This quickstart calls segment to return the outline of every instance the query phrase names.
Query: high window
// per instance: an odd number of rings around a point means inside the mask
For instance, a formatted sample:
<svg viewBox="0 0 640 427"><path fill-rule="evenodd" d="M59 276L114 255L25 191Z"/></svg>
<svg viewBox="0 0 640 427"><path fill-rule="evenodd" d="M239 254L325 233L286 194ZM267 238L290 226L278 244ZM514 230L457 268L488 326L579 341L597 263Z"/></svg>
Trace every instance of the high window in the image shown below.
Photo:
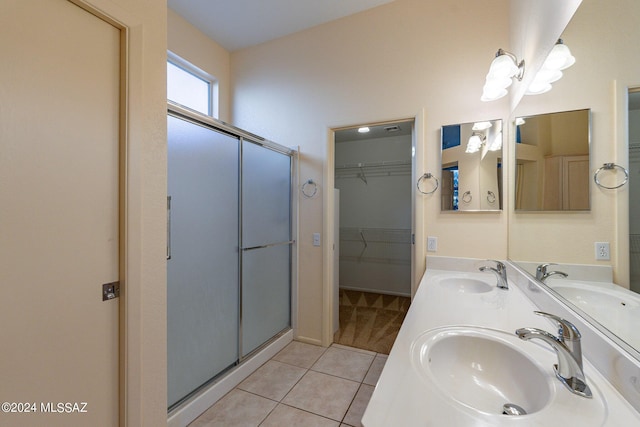
<svg viewBox="0 0 640 427"><path fill-rule="evenodd" d="M176 55L169 53L167 63L167 98L171 101L206 115L218 118L217 105L217 81L211 76Z"/></svg>

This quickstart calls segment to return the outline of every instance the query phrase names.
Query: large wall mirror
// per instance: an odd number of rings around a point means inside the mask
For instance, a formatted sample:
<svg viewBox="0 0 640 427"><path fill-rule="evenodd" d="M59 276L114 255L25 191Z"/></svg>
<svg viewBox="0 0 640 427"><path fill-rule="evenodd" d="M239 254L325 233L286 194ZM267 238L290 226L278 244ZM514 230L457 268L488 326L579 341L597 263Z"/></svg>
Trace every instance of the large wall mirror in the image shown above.
<svg viewBox="0 0 640 427"><path fill-rule="evenodd" d="M590 109L542 114L524 117L517 117L515 121L516 162L515 181L515 209L527 211L570 211L590 209L590 163L589 159L590 135Z"/></svg>
<svg viewBox="0 0 640 427"><path fill-rule="evenodd" d="M556 274L545 279L543 285L628 351L631 356L640 360L640 238L640 165L640 100L635 92L640 84L640 55L629 55L629 51L637 52L640 28L634 20L640 13L640 2L584 0L561 36L576 58L576 64L564 72L564 77L554 84L551 91L542 95L524 97L510 118L509 145L516 148L510 157L509 188L514 196L509 213L509 234L508 257L535 277L537 265L556 262L546 272L566 272L568 277ZM540 165L545 157L590 155L587 178L589 183L589 202L577 208L558 196L553 201L556 205L549 211L543 201L544 184L540 177L550 175ZM571 125L563 126L561 138L565 140L581 135L591 142L570 152L531 153L534 138L547 126L537 124L531 133L527 128L533 119L550 112L573 112L585 106L591 110L581 110L585 118L580 130ZM617 189L604 189L594 183L594 175L606 162L613 162L628 170L628 182ZM602 172L603 179L612 180L607 184L615 186L625 181L625 170L616 169ZM609 259L598 259L597 242L610 243ZM609 278L597 277L602 269L609 269ZM607 37L597 28L607 22ZM519 118L525 119L517 127L513 124ZM577 202L585 203L581 196Z"/></svg>
<svg viewBox="0 0 640 427"><path fill-rule="evenodd" d="M442 143L441 158L442 169L441 196L441 210L462 212L467 211L498 211L502 209L502 152L503 138L502 119L443 126L441 136Z"/></svg>

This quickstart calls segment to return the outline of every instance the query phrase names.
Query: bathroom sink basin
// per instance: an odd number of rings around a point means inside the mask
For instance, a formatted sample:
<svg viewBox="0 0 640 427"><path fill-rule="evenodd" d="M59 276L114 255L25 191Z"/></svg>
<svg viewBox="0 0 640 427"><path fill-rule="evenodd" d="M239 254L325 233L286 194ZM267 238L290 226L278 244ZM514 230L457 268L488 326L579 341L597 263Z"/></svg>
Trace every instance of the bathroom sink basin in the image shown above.
<svg viewBox="0 0 640 427"><path fill-rule="evenodd" d="M547 281L548 286L585 313L597 320L602 325L636 348L640 345L640 330L636 327L640 314L640 299L636 293L612 284L597 285L586 282L576 281L565 279L556 279Z"/></svg>
<svg viewBox="0 0 640 427"><path fill-rule="evenodd" d="M467 327L448 327L427 332L419 336L412 344L411 350L413 367L424 380L436 386L444 396L466 407L485 414L503 414L504 408L516 408L530 414L540 411L549 404L551 393L550 376L545 374L544 369L526 355L526 350L522 350L522 342L514 335L506 332L483 328Z"/></svg>
<svg viewBox="0 0 640 427"><path fill-rule="evenodd" d="M444 278L439 281L441 286L458 292L467 293L484 293L489 292L495 287L482 280L466 277L447 277L449 278Z"/></svg>
<svg viewBox="0 0 640 427"><path fill-rule="evenodd" d="M576 305L586 311L595 310L633 310L640 307L640 299L633 293L622 288L618 289L596 286L578 282L563 282L559 280L550 283L551 288Z"/></svg>

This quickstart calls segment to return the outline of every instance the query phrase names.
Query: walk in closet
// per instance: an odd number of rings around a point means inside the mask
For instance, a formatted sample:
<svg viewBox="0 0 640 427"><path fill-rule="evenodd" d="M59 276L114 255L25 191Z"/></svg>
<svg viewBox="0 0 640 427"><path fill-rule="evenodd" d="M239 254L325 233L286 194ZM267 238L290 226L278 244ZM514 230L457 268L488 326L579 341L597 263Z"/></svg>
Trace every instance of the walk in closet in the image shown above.
<svg viewBox="0 0 640 427"><path fill-rule="evenodd" d="M340 251L339 264L339 287L345 289L394 295L410 296L411 268L411 176L412 167L411 148L411 122L373 127L365 135L349 130L336 132L335 147L335 186L340 193L339 234Z"/></svg>

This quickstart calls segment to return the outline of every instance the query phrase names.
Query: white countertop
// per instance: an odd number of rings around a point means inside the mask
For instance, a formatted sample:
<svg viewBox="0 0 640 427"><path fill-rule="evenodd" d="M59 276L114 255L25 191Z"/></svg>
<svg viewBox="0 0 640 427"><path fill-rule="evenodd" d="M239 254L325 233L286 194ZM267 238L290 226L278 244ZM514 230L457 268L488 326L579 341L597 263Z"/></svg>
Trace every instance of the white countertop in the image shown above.
<svg viewBox="0 0 640 427"><path fill-rule="evenodd" d="M412 361L411 346L416 339L427 331L448 326L471 326L495 329L511 333L522 327L535 327L554 333L555 327L551 321L533 313L537 308L518 287L510 283L509 291L495 288L496 278L493 274L476 272L478 265L492 265L480 260L477 265L472 264L469 272L429 269L424 275L362 420L364 427L413 426L545 426L556 425L615 426L640 425L640 416L588 361L588 353L584 362L585 377L595 396L592 400L577 396L568 391L555 377L552 366L558 361L555 352L546 344L530 341L522 343L540 364L548 374L553 396L547 407L535 413L522 416L480 413L444 395L438 388L418 374ZM449 277L465 277L485 281L495 287L489 292L483 293L464 293L439 285L440 280Z"/></svg>

